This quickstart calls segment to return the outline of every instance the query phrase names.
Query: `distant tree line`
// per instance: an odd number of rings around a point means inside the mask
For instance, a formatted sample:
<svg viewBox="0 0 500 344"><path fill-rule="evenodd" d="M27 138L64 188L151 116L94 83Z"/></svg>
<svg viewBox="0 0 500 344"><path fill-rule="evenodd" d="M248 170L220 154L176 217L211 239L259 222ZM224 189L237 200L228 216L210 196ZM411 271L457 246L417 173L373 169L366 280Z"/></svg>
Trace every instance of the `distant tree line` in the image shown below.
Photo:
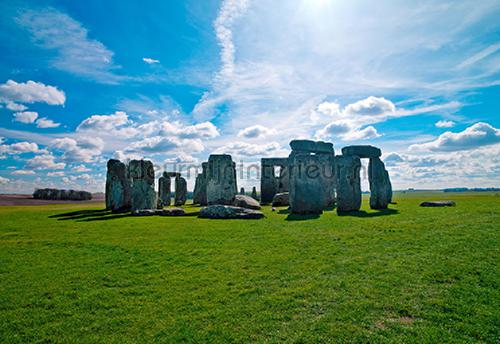
<svg viewBox="0 0 500 344"><path fill-rule="evenodd" d="M92 195L90 192L84 191L57 189L46 188L44 189L36 189L33 194L33 198L37 199L48 200L73 200L77 201L92 200Z"/></svg>
<svg viewBox="0 0 500 344"><path fill-rule="evenodd" d="M476 192L490 192L494 191L495 192L500 191L500 188L496 188L492 187L488 188L468 188L463 187L459 188L451 188L443 189L443 192L465 192L469 191Z"/></svg>

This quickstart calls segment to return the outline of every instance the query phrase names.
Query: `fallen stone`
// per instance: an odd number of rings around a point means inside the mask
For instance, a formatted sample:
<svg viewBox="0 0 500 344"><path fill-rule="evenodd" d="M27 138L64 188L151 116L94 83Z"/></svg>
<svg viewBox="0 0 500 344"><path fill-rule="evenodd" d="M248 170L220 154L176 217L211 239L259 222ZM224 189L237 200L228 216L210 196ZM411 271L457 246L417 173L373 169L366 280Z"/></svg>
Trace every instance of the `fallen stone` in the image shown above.
<svg viewBox="0 0 500 344"><path fill-rule="evenodd" d="M157 214L157 210L151 209L139 209L141 210L136 210L132 212L132 215L135 216L152 216Z"/></svg>
<svg viewBox="0 0 500 344"><path fill-rule="evenodd" d="M376 158L381 156L381 151L379 148L369 145L351 145L353 146L349 146L342 148L342 155L347 156L357 156L360 158Z"/></svg>
<svg viewBox="0 0 500 344"><path fill-rule="evenodd" d="M273 199L272 204L273 207L282 206L289 206L289 193L287 192L283 193L279 193L275 195Z"/></svg>
<svg viewBox="0 0 500 344"><path fill-rule="evenodd" d="M453 201L425 201L419 204L422 207L439 207L452 206L456 206L456 203Z"/></svg>
<svg viewBox="0 0 500 344"><path fill-rule="evenodd" d="M249 196L243 195L236 195L235 198L233 205L237 207L240 207L249 209L260 210L261 208L260 204L256 200Z"/></svg>
<svg viewBox="0 0 500 344"><path fill-rule="evenodd" d="M180 208L165 208L167 209L162 209L157 211L156 214L160 216L185 216L186 214L184 209Z"/></svg>
<svg viewBox="0 0 500 344"><path fill-rule="evenodd" d="M200 218L219 219L260 219L264 217L264 214L260 211L238 207L225 205L211 205L201 209L199 216Z"/></svg>

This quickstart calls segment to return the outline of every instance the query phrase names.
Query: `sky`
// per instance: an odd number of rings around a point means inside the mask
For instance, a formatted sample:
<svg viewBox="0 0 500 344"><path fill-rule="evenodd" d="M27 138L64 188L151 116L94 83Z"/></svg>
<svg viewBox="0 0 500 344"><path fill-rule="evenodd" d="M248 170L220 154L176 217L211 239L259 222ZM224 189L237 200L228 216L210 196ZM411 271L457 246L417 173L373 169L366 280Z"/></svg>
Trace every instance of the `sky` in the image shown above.
<svg viewBox="0 0 500 344"><path fill-rule="evenodd" d="M500 187L500 4L499 0L461 1L276 0L165 0L143 2L122 0L52 1L1 1L0 7L0 193L31 193L37 187L70 188L95 192L104 191L106 160L144 158L154 161L158 177L163 170L182 170L192 190L195 176L194 168L214 153L229 153L237 163L239 186L260 188L256 165L262 157L287 157L290 151L289 141L299 138L332 142L337 155L345 145L368 144L380 147L394 188ZM367 189L366 172L362 171L363 188Z"/></svg>

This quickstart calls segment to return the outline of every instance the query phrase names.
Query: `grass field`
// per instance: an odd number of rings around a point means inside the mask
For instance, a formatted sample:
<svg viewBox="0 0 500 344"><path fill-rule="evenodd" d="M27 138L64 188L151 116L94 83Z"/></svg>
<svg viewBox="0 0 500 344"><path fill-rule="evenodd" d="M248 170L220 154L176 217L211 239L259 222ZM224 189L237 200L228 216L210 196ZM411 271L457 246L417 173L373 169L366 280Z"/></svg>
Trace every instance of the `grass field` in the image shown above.
<svg viewBox="0 0 500 344"><path fill-rule="evenodd" d="M389 343L498 342L500 338L500 275L498 267L500 243L500 198L497 194L398 194L391 211L377 212L367 210L350 216L337 216L334 211L325 212L320 218L292 218L280 207L278 213L264 207L267 218L260 220L207 220L194 217L130 217L108 214L95 205L69 205L0 207L0 342L126 343L179 342L270 342L309 343L330 342ZM458 206L450 208L422 208L417 205L424 199L454 199ZM190 213L199 208L186 206Z"/></svg>

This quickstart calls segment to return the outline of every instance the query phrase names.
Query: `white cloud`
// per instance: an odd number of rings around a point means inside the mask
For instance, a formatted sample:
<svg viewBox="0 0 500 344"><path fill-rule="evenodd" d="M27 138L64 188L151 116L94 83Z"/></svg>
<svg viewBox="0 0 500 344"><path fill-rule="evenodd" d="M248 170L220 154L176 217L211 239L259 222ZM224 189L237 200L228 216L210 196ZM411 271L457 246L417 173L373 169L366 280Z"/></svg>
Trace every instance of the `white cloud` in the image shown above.
<svg viewBox="0 0 500 344"><path fill-rule="evenodd" d="M0 176L0 184L7 184L10 180L7 178Z"/></svg>
<svg viewBox="0 0 500 344"><path fill-rule="evenodd" d="M450 128L456 125L454 121L442 120L441 120L435 123L435 125L436 127L441 128Z"/></svg>
<svg viewBox="0 0 500 344"><path fill-rule="evenodd" d="M473 65L493 54L500 50L500 43L495 43L483 49L465 60L457 66L457 69L463 69Z"/></svg>
<svg viewBox="0 0 500 344"><path fill-rule="evenodd" d="M82 165L74 166L72 169L72 171L77 172L87 172L91 171L91 169L86 167L85 165L81 164Z"/></svg>
<svg viewBox="0 0 500 344"><path fill-rule="evenodd" d="M371 96L367 98L348 105L347 105L343 111L345 117L355 116L353 117L362 116L389 116L395 112L395 105L390 101L382 97L377 97Z"/></svg>
<svg viewBox="0 0 500 344"><path fill-rule="evenodd" d="M53 86L46 85L40 82L28 81L25 83L18 83L12 80L8 80L5 84L0 84L0 102L11 104L14 102L29 103L42 102L51 105L64 105L66 99L64 92ZM16 107L15 105L11 105L11 107Z"/></svg>
<svg viewBox="0 0 500 344"><path fill-rule="evenodd" d="M35 171L29 170L17 170L10 173L13 175L32 175L36 174Z"/></svg>
<svg viewBox="0 0 500 344"><path fill-rule="evenodd" d="M156 64L160 63L160 61L155 59L149 58L142 58L143 61L148 64Z"/></svg>
<svg viewBox="0 0 500 344"><path fill-rule="evenodd" d="M59 163L55 162L55 158L52 154L48 154L38 155L27 161L26 167L31 168L36 170L57 169L64 169L66 165L64 165L66 164L61 162Z"/></svg>
<svg viewBox="0 0 500 344"><path fill-rule="evenodd" d="M39 128L55 128L60 126L60 123L57 123L45 117L41 118L36 121L36 126Z"/></svg>
<svg viewBox="0 0 500 344"><path fill-rule="evenodd" d="M19 122L27 124L34 123L37 118L38 118L38 113L36 112L30 111L26 111L24 112L20 112L14 113L14 120L17 122Z"/></svg>
<svg viewBox="0 0 500 344"><path fill-rule="evenodd" d="M261 125L255 125L246 128L239 131L238 136L248 138L259 138L271 135L275 135L277 132L275 129L271 129Z"/></svg>
<svg viewBox="0 0 500 344"><path fill-rule="evenodd" d="M192 164L197 163L200 161L198 159L189 154L184 153L180 153L174 157L172 157L165 159L164 163L167 164Z"/></svg>
<svg viewBox="0 0 500 344"><path fill-rule="evenodd" d="M61 171L56 171L58 172L48 172L47 175L49 177L63 177L65 176L65 172Z"/></svg>
<svg viewBox="0 0 500 344"><path fill-rule="evenodd" d="M176 136L180 138L188 139L199 138L214 138L220 135L216 126L209 122L204 122L197 124L188 126L184 126L178 122L171 122L165 121L160 124L160 128L159 135L172 135Z"/></svg>
<svg viewBox="0 0 500 344"><path fill-rule="evenodd" d="M17 18L17 22L29 31L34 42L43 48L56 51L58 55L53 59L52 64L55 68L99 81L109 83L115 83L124 78L114 73L118 67L113 62L113 52L97 40L89 38L89 32L82 24L68 15L53 8L47 8L39 10L26 10Z"/></svg>
<svg viewBox="0 0 500 344"><path fill-rule="evenodd" d="M449 132L449 131L442 134L435 140L430 142L412 145L408 148L412 151L430 151L439 152L467 150L476 148L483 146L495 144L500 142L500 129L495 128L487 123L479 122L467 128L463 131L458 133Z"/></svg>
<svg viewBox="0 0 500 344"><path fill-rule="evenodd" d="M263 156L284 156L288 155L288 151L282 149L280 144L276 142L272 142L265 144L253 144L245 142L234 142L218 148L214 153L222 154L223 153L234 155L240 157Z"/></svg>
<svg viewBox="0 0 500 344"><path fill-rule="evenodd" d="M65 138L55 139L52 141L51 146L63 152L63 160L70 162L91 162L97 157L101 155L104 145L104 143L102 139L98 137L80 137L76 138L64 137Z"/></svg>
<svg viewBox="0 0 500 344"><path fill-rule="evenodd" d="M130 123L128 117L126 113L122 111L118 111L113 114L109 115L94 115L82 121L77 128L77 131L105 131L103 132L115 131L119 128L126 125Z"/></svg>
<svg viewBox="0 0 500 344"><path fill-rule="evenodd" d="M0 154L12 154L12 155L28 153L36 153L41 152L41 151L36 143L22 141L24 142L19 142L8 145L3 145L5 144L0 145Z"/></svg>
<svg viewBox="0 0 500 344"><path fill-rule="evenodd" d="M12 111L23 111L27 109L27 107L21 104L16 103L14 102L8 101L6 105L6 108Z"/></svg>
<svg viewBox="0 0 500 344"><path fill-rule="evenodd" d="M204 147L201 140L197 139L186 139L184 140L173 137L154 136L136 142L131 145L127 150L133 152L159 153L163 153L175 151L182 150L190 152L200 152L204 150Z"/></svg>

